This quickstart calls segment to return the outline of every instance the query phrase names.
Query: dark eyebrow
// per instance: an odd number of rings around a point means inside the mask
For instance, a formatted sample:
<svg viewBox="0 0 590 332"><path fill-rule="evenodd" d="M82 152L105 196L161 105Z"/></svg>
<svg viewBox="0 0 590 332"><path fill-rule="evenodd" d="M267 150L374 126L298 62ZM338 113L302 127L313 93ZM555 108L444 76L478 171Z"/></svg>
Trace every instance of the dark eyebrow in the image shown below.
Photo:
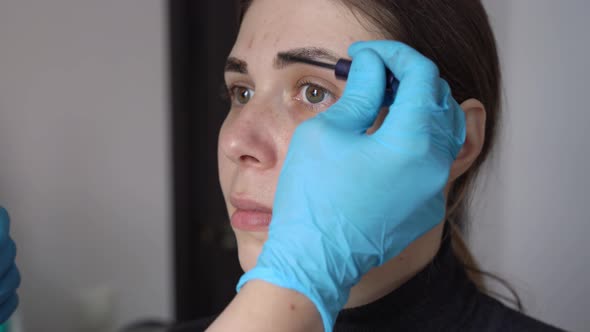
<svg viewBox="0 0 590 332"><path fill-rule="evenodd" d="M225 72L235 72L243 74L248 74L247 65L248 64L244 61L234 57L229 57L226 61L225 68Z"/></svg>
<svg viewBox="0 0 590 332"><path fill-rule="evenodd" d="M292 59L294 57L312 60L326 60L332 63L336 62L341 58L334 52L325 48L313 47L305 47L303 48L299 48L288 50L283 52L279 52L274 60L273 65L274 69L281 69L289 65L297 62ZM225 72L235 72L243 74L248 74L247 65L246 61L230 56L227 60L225 66Z"/></svg>
<svg viewBox="0 0 590 332"><path fill-rule="evenodd" d="M278 53L274 61L273 66L276 69L281 69L289 65L298 62L291 59L294 57L312 60L326 60L332 63L336 63L340 58L337 54L330 50L324 48L314 47L307 47L303 48L298 48Z"/></svg>

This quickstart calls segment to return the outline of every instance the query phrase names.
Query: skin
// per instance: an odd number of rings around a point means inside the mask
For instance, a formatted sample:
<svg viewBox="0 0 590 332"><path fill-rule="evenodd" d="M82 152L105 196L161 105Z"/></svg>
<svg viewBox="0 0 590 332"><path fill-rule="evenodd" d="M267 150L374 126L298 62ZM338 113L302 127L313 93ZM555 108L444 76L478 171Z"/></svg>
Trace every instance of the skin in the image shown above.
<svg viewBox="0 0 590 332"><path fill-rule="evenodd" d="M229 215L233 214L236 208L229 199L233 196L253 199L268 207L272 207L278 178L293 133L298 124L326 109L342 94L346 82L334 79L332 71L305 65L290 65L278 70L273 65L277 53L300 47L320 47L328 49L340 57L347 58L347 48L353 41L383 39L383 37L347 9L336 2L328 0L255 0L246 14L230 56L247 62L248 74L225 72L226 85L238 93L255 92L249 100L232 97L232 107L219 133L218 158L220 181ZM313 331L319 315L308 307L310 302L296 293L261 282L249 282L242 290L220 319L212 328L229 329L231 325L219 325L238 322L241 329L246 329L245 320L251 323L258 317L268 322L268 312L256 312L257 306L252 304L266 297L266 305L277 314L277 319L294 325L280 325L280 321L270 326L294 326L294 331ZM352 288L346 307L355 307L375 301L400 286L427 265L439 249L443 227L442 223L408 246L399 256L368 272L357 285ZM456 178L468 170L479 154L483 145L485 130L485 108L478 100L470 99L460 104L466 115L467 140L452 167L445 194ZM240 264L244 271L253 268L268 234L264 232L245 231L234 228L238 246ZM331 95L318 104L312 104L306 97L306 90L318 87L300 87L301 80L309 81L331 91ZM388 112L384 108L367 134L377 130ZM299 311L295 314L291 307L281 307L284 299L290 299ZM265 325L258 325L252 328L263 332ZM262 292L268 296L253 296ZM288 321L298 315L298 319Z"/></svg>

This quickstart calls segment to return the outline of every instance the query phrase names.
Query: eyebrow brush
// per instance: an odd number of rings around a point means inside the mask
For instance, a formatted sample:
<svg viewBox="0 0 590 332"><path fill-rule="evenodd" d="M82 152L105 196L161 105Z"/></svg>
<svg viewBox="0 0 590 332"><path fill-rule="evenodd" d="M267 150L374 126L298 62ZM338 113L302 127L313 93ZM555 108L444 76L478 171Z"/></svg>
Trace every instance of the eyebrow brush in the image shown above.
<svg viewBox="0 0 590 332"><path fill-rule="evenodd" d="M281 58L287 61L292 62L302 63L333 70L337 79L346 80L350 71L352 61L350 60L341 58L334 64L317 61L306 57L301 57L288 54L280 54ZM390 70L386 68L386 88L383 106L388 106L392 104L395 93L399 85L399 82Z"/></svg>

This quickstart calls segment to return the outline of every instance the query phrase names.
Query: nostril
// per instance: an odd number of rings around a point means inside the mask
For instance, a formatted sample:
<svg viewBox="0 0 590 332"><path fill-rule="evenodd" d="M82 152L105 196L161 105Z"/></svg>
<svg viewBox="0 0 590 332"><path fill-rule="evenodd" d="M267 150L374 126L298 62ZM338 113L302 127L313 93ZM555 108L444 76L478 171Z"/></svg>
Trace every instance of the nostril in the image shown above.
<svg viewBox="0 0 590 332"><path fill-rule="evenodd" d="M256 163L260 163L260 160L252 156L248 155L244 155L240 156L240 162L243 163L247 164Z"/></svg>

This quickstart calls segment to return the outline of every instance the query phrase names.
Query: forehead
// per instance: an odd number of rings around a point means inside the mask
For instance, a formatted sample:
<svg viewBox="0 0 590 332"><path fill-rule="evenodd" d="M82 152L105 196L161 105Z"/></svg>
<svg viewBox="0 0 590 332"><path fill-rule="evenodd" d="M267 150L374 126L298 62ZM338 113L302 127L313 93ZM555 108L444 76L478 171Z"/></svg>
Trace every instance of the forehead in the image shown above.
<svg viewBox="0 0 590 332"><path fill-rule="evenodd" d="M354 41L375 39L380 38L375 32L371 32L368 24L360 22L358 15L354 15L349 9L335 0L254 0L247 12L242 23L238 37L231 54L245 59L255 54L258 59L268 56L274 56L277 52L300 47L321 47L329 49L346 58L348 46Z"/></svg>

